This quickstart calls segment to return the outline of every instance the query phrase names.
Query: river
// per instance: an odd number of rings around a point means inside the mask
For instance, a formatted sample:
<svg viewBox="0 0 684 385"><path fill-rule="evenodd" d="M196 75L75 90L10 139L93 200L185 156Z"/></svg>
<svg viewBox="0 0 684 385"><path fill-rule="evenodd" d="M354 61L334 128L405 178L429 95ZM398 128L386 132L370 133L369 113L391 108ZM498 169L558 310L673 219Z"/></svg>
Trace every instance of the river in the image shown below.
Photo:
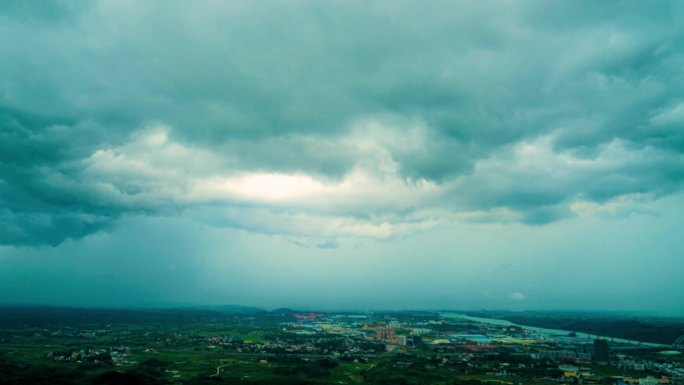
<svg viewBox="0 0 684 385"><path fill-rule="evenodd" d="M445 313L440 313L441 316L449 318L457 318L464 319L476 322L485 323L502 326L515 326L541 334L548 335L567 335L575 331L555 329L543 328L517 324L507 320L491 318L475 317L453 312L447 312ZM607 336L601 336L590 333L580 333L583 334L590 334L599 338L605 339L616 342L651 347L661 347L666 348L668 345L639 341L618 338Z"/></svg>

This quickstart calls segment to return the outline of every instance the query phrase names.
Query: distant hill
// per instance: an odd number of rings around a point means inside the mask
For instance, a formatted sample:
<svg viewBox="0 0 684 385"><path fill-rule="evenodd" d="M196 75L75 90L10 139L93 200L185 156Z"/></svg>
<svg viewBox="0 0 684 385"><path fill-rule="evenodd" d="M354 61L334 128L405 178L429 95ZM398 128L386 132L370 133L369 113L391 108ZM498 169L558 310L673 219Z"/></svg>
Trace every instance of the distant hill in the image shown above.
<svg viewBox="0 0 684 385"><path fill-rule="evenodd" d="M181 307L177 309L182 310L206 310L227 313L264 313L267 311L257 307L237 305L229 305L207 305L197 306Z"/></svg>
<svg viewBox="0 0 684 385"><path fill-rule="evenodd" d="M258 314L265 313L262 309L238 306L229 306L194 308L189 307L166 309L127 309L105 308L80 308L37 306L0 306L0 326L10 324L22 324L26 326L36 326L46 324L62 324L66 325L85 324L112 324L153 323L163 324L174 323L190 323L212 319L221 320L236 314Z"/></svg>
<svg viewBox="0 0 684 385"><path fill-rule="evenodd" d="M292 309L286 308L279 308L271 311L269 313L273 315L289 316L293 316L295 314L300 312Z"/></svg>

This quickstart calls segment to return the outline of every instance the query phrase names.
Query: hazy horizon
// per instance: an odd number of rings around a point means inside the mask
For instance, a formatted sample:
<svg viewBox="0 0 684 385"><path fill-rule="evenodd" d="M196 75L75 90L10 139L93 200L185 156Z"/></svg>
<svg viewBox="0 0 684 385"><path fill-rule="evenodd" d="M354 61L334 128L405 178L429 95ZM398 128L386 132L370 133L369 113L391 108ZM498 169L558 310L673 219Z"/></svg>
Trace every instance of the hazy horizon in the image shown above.
<svg viewBox="0 0 684 385"><path fill-rule="evenodd" d="M57 0L5 2L0 6L0 232L0 301L17 304L123 307L236 304L269 308L390 310L470 309L623 311L684 316L684 22L684 3L675 1L637 2L518 1L514 2L234 2L98 1L78 3Z"/></svg>
<svg viewBox="0 0 684 385"><path fill-rule="evenodd" d="M596 309L592 310L584 309L530 309L482 308L478 309L440 308L313 308L306 307L298 308L292 308L284 306L272 307L265 307L241 304L206 304L174 303L133 306L81 305L28 303L0 303L0 309L55 309L96 311L100 310L113 311L139 311L144 312L167 311L202 311L222 313L247 313L251 311L266 312L276 312L280 310L287 310L300 313L321 312L331 314L363 314L406 313L489 313L494 319L499 314L554 314L591 315L596 316L605 315L625 317L683 318L684 314L653 311ZM480 317L488 317L484 314Z"/></svg>

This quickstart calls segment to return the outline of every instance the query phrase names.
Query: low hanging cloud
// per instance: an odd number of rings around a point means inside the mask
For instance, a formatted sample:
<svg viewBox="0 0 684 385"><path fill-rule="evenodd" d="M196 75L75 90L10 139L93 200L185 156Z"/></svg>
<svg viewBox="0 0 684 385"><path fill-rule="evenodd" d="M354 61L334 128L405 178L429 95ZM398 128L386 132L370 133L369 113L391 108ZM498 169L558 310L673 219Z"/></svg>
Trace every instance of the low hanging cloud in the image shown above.
<svg viewBox="0 0 684 385"><path fill-rule="evenodd" d="M519 292L513 292L509 293L508 297L514 301L519 301L517 302L524 301L526 297L525 296L523 293Z"/></svg>
<svg viewBox="0 0 684 385"><path fill-rule="evenodd" d="M456 222L522 223L540 225L601 211L632 210L640 204L680 191L684 174L682 42L684 8L680 2L664 2L657 7L636 3L624 4L616 14L614 5L597 3L579 7L572 1L543 5L536 2L457 4L381 3L308 3L280 4L206 1L202 4L102 1L76 5L58 1L9 3L0 7L0 36L23 36L22 45L11 39L0 40L0 88L0 245L53 245L106 229L123 215L183 215L208 224L292 237L298 242L329 247L344 237L383 239Z"/></svg>

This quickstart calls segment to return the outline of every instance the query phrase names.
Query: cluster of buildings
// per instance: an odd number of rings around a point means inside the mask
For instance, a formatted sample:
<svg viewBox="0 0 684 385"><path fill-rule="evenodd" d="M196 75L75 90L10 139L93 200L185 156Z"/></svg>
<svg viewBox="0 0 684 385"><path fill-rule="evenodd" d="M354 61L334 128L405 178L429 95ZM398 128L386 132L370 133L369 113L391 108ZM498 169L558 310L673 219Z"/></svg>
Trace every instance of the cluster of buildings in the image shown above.
<svg viewBox="0 0 684 385"><path fill-rule="evenodd" d="M406 347L408 343L407 335L397 333L401 330L401 326L397 321L392 321L388 323L381 323L370 325L364 325L364 330L370 330L374 332L374 335L367 336L368 338L385 344L387 350L391 351L398 347ZM415 346L412 338L412 346Z"/></svg>
<svg viewBox="0 0 684 385"><path fill-rule="evenodd" d="M92 339L96 339L97 337L107 333L110 330L106 329L86 329L74 328L66 326L56 330L52 331L46 330L42 331L46 334L53 337L66 337L73 338Z"/></svg>
<svg viewBox="0 0 684 385"><path fill-rule="evenodd" d="M630 351L641 352L641 347L596 337L578 336L574 333L560 334L549 334L523 328L482 323L474 326L472 322L461 322L450 319L397 320L386 316L380 319L374 317L350 319L342 316L321 316L313 320L299 320L289 325L287 330L306 330L310 333L335 333L384 344L386 351L420 349L426 349L443 354L458 354L458 360L471 360L465 364L477 367L478 359L497 360L500 352L506 351L531 359L532 364L509 364L504 362L491 373L504 376L516 371L528 369L525 365L542 367L555 365L555 371L560 374L556 380L567 383L591 383L603 375L589 367L600 367L622 369L632 376L610 376L612 383L637 384L684 384L684 364L666 360L634 359ZM643 371L643 376L633 375Z"/></svg>
<svg viewBox="0 0 684 385"><path fill-rule="evenodd" d="M85 363L100 364L111 364L119 366L124 365L132 365L136 362L128 360L131 356L130 348L125 346L119 346L115 347L111 347L108 349L83 349L76 351L68 351L48 352L47 357L57 362Z"/></svg>
<svg viewBox="0 0 684 385"><path fill-rule="evenodd" d="M673 378L684 378L684 367L680 365L677 365L670 361L664 359L659 362L645 359L639 359L623 354L617 354L615 365L619 368L623 368L632 371L647 371L661 373ZM666 357L670 355L680 355L679 352L671 351L664 351L659 354Z"/></svg>
<svg viewBox="0 0 684 385"><path fill-rule="evenodd" d="M657 378L650 376L642 378L635 378L627 377L621 378L617 380L616 385L668 385L671 383L670 379L666 377Z"/></svg>
<svg viewBox="0 0 684 385"><path fill-rule="evenodd" d="M561 349L540 350L536 353L532 353L532 357L536 359L548 359L553 361L586 363L591 362L608 363L610 359L610 348L607 340L603 339L594 339L593 344L583 343L573 346L565 346Z"/></svg>

